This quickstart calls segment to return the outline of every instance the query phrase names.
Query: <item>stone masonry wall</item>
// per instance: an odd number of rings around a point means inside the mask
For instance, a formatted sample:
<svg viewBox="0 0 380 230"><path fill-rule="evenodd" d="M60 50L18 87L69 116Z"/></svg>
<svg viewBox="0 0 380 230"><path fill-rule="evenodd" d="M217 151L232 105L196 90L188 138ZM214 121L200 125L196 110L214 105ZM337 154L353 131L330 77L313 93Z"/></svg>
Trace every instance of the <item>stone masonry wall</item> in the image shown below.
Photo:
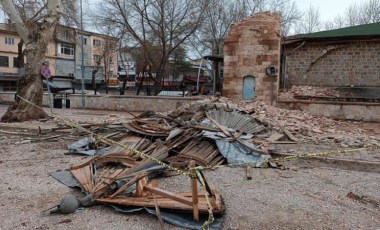
<svg viewBox="0 0 380 230"><path fill-rule="evenodd" d="M300 48L289 52L301 44L296 44L286 45L287 59L286 58L287 76L287 86L294 85L333 86L331 87L348 86L359 86L380 87L380 41L351 41L342 43L341 40L339 44L332 42L307 42ZM324 52L328 52L324 56L320 57ZM311 65L315 60L315 64Z"/></svg>
<svg viewBox="0 0 380 230"><path fill-rule="evenodd" d="M148 111L163 112L167 112L175 109L184 104L188 104L195 101L202 100L202 98L198 97L167 97L147 96L105 95L86 95L85 102L86 109L102 110L119 111L142 112ZM82 109L82 94L71 94L68 98L70 101L70 108L77 109ZM0 92L0 104L13 104L14 100L15 92L10 93L8 92ZM44 92L43 99L43 106L48 106L48 94ZM63 99L63 104L66 103Z"/></svg>
<svg viewBox="0 0 380 230"><path fill-rule="evenodd" d="M279 70L280 60L280 15L277 13L270 13L266 12L255 14L246 18L242 21L233 25L225 41L224 48L224 72L223 95L227 97L238 98L242 98L244 76L251 75L255 77L255 93L256 99L271 102L277 98L279 83L279 77L274 77L266 75L266 67L275 67L277 72ZM276 72L277 76L280 73Z"/></svg>

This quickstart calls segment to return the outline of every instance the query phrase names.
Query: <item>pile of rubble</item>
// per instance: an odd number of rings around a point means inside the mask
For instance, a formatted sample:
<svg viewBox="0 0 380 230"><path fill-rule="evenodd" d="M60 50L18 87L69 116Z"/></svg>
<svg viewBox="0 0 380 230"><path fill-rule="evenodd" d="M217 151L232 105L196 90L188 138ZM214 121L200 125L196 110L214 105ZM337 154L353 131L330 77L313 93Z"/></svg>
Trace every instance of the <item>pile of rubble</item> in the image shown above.
<svg viewBox="0 0 380 230"><path fill-rule="evenodd" d="M146 112L132 118L127 122L94 127L89 127L93 132L108 131L100 137L90 136L69 145L70 153L84 154L94 156L90 159L72 166L68 171L57 171L51 175L69 187L80 187L84 194L77 202L71 202L78 206L89 206L95 204L106 204L114 206L118 210L129 212L132 206L152 212L149 208L156 208L155 214L160 213L159 209L174 211L193 212L193 221L187 220L186 225L196 226L200 219L199 214L207 214L210 207L214 214L222 214L225 210L223 199L218 190L210 187L201 173L195 174L196 167L204 169L217 167L222 164L241 165L251 167L276 166L270 159L274 144L312 143L345 147L356 147L379 146L380 138L365 135L361 129L342 130L341 126L348 123L320 117L315 117L305 112L275 108L262 102L247 102L219 97L186 104L166 114L151 112ZM157 177L174 174L192 176L191 192L171 192L158 187ZM178 221L170 219L173 215L163 213L167 221L181 225ZM201 181L206 190L198 191L197 179Z"/></svg>
<svg viewBox="0 0 380 230"><path fill-rule="evenodd" d="M284 100L291 100L296 99L296 98L301 96L306 97L304 96L311 97L339 97L339 91L332 87L328 87L308 86L293 86L288 90L279 94L279 99Z"/></svg>
<svg viewBox="0 0 380 230"><path fill-rule="evenodd" d="M192 212L195 221L206 218L200 214L208 214L210 208L215 215L222 214L225 210L223 200L218 190L209 186L201 171L195 172L197 166L203 169L213 168L226 163L230 164L245 165L252 167L262 167L268 164L271 157L268 142L264 138L270 130L258 120L245 113L230 109L215 101L206 100L187 106L183 106L167 114L148 112L143 113L122 124L108 124L103 127L87 127L95 132L108 130L108 134L102 134L102 137L92 135L76 142L69 146L70 153L84 154L94 156L90 159L72 166L69 170L52 173L53 177L70 187L80 187L84 194L78 198L78 202L68 202L76 206L89 206L95 204L106 204L115 206L117 210L129 210L129 206L138 206L139 210L152 208L188 212ZM185 191L177 192L167 191L158 187L157 177L173 173L192 177L191 192ZM75 211L75 207L66 209L66 204L52 210ZM198 191L198 185L197 180L201 181L205 191ZM196 223L187 220L187 225L196 226ZM165 214L166 218L173 216ZM65 201L74 199L62 199Z"/></svg>
<svg viewBox="0 0 380 230"><path fill-rule="evenodd" d="M252 116L272 130L272 133L278 133L286 135L287 132L290 132L298 143L307 143L328 145L334 147L349 148L366 147L380 147L380 137L366 135L364 130L360 128L361 122L353 121L343 121L330 119L330 118L314 116L304 111L283 109L277 108L260 101L254 102L247 102L240 100L236 100L225 98L220 98L218 103L231 109L241 111L251 115Z"/></svg>

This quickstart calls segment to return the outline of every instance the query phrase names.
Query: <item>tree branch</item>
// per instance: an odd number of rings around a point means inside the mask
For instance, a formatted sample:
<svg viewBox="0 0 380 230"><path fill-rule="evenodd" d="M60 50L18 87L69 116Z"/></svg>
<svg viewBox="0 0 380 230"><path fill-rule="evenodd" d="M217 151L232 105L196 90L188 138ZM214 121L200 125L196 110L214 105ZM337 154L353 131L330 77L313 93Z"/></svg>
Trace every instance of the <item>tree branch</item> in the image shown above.
<svg viewBox="0 0 380 230"><path fill-rule="evenodd" d="M4 10L7 14L11 20L13 23L14 21L15 28L21 39L25 41L25 43L28 43L29 39L28 37L29 31L27 27L25 25L21 17L12 1L13 0L0 0L1 5L3 6Z"/></svg>

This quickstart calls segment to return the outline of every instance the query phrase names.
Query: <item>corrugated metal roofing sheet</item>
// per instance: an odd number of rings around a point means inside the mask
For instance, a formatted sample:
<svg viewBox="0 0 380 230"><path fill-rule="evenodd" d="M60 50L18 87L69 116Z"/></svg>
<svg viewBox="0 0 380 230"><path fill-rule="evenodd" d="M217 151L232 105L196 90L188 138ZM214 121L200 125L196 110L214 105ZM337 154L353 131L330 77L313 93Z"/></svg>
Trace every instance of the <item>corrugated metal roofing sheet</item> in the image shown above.
<svg viewBox="0 0 380 230"><path fill-rule="evenodd" d="M215 110L210 110L207 114L213 119L220 124L226 127L235 129L241 132L249 134L253 134L258 133L264 130L266 128L261 123L254 118L247 114L244 114L240 112L236 111L228 112L230 111L221 110L213 109Z"/></svg>

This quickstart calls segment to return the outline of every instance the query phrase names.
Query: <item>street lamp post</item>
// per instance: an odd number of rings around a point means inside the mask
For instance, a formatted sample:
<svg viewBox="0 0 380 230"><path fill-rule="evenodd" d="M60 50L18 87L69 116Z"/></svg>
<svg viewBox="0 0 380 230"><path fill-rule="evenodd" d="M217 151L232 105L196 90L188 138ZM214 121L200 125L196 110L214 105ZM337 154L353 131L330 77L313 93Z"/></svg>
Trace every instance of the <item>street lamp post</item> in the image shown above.
<svg viewBox="0 0 380 230"><path fill-rule="evenodd" d="M81 19L80 17L81 25L81 76L82 100L82 109L85 109L85 92L84 75L84 50L83 27L83 13L82 0L80 0L80 5Z"/></svg>

